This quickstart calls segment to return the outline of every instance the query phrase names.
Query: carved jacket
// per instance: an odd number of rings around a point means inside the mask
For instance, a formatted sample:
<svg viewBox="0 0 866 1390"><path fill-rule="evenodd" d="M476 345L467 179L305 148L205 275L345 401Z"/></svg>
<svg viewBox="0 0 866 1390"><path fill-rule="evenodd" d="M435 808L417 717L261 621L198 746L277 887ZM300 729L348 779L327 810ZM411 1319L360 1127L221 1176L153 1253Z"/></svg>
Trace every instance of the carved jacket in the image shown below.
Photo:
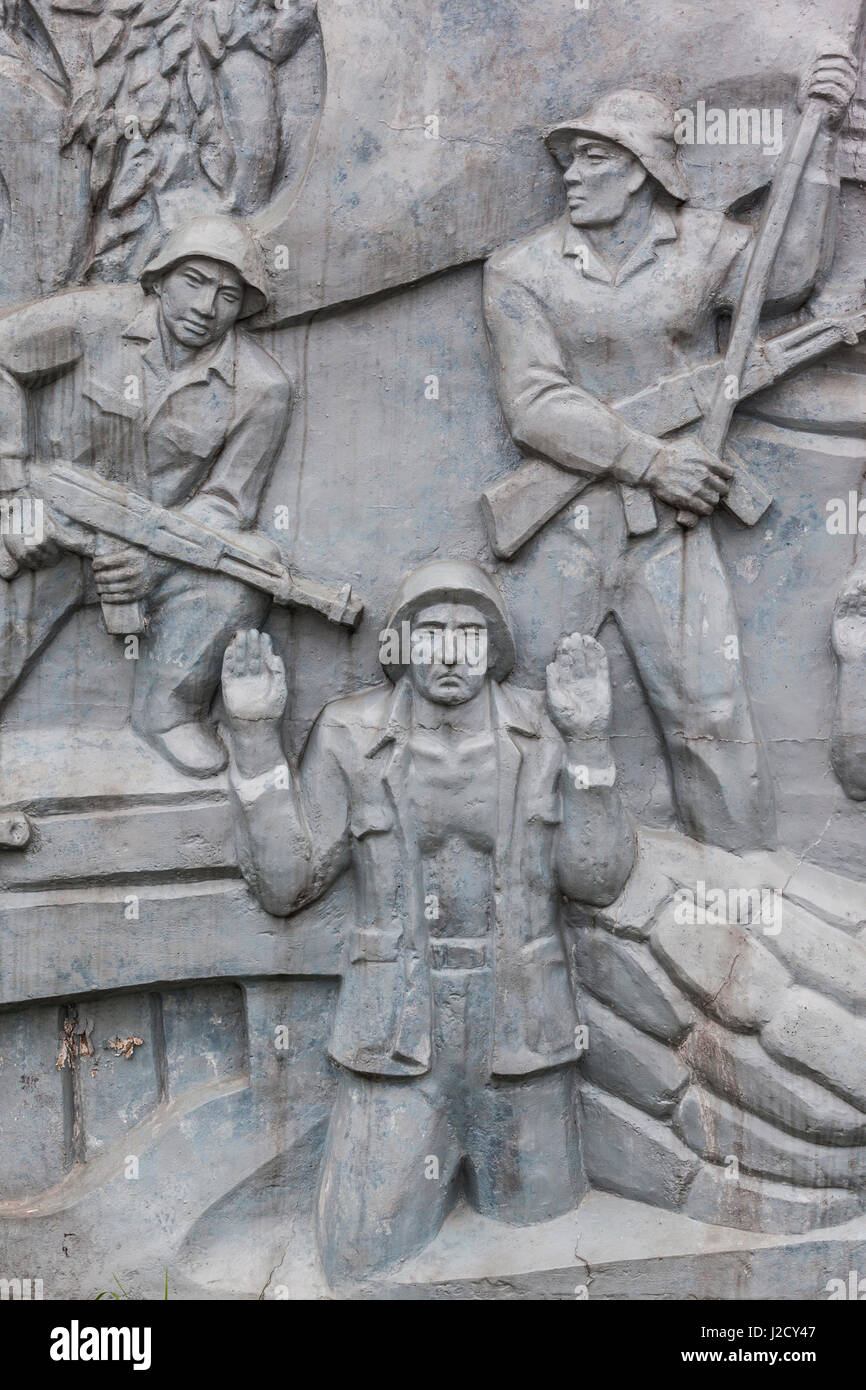
<svg viewBox="0 0 866 1390"><path fill-rule="evenodd" d="M286 826L298 824L287 808L288 768L253 779L231 778L237 813L239 859L250 885L271 912L287 913L316 898L347 867L355 871L354 919L347 924L342 985L330 1047L333 1059L357 1071L380 1075L418 1075L430 1069L432 1008L421 860L407 806L408 740L412 708L412 686L406 677L394 688L384 685L326 705L311 733L298 776L309 836L306 845L294 841ZM558 781L566 747L544 710L544 694L490 682L493 721L497 747L498 819L492 872L495 1015L491 1074L509 1076L535 1072L575 1058L575 1012L558 918L561 897L580 877L580 865L572 866L569 887L558 885L553 844L562 816ZM310 854L306 887L299 896L297 871L280 881L288 856Z"/></svg>
<svg viewBox="0 0 866 1390"><path fill-rule="evenodd" d="M291 385L277 363L244 331L235 327L212 349L178 371L169 371L163 351L155 299L135 285L73 291L48 298L0 317L0 490L8 491L27 483L14 459L33 455L40 460L62 459L90 467L165 506L178 507L199 519L224 527L246 528L254 524L262 492L287 429L292 399ZM29 416L28 394L37 408Z"/></svg>
<svg viewBox="0 0 866 1390"><path fill-rule="evenodd" d="M654 206L645 237L613 275L567 216L491 256L484 271L484 311L502 410L513 438L522 448L589 475L634 484L644 475L658 447L652 437L634 429L605 404L646 389L660 378L714 357L718 352L718 318L735 305L754 243L751 228L718 212L684 206L671 208ZM800 303L813 285L821 254L821 235L814 235L799 263L781 267L774 293L779 305Z"/></svg>

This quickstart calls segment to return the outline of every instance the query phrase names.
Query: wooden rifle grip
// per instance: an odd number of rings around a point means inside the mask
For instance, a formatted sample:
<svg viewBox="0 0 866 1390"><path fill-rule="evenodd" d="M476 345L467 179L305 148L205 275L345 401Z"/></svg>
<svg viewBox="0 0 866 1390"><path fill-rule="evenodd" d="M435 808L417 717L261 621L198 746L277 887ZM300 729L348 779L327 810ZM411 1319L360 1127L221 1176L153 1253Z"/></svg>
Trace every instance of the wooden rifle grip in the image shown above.
<svg viewBox="0 0 866 1390"><path fill-rule="evenodd" d="M143 632L145 628L144 612L142 603L138 601L127 603L110 603L103 600L101 606L106 629L109 634L126 636Z"/></svg>

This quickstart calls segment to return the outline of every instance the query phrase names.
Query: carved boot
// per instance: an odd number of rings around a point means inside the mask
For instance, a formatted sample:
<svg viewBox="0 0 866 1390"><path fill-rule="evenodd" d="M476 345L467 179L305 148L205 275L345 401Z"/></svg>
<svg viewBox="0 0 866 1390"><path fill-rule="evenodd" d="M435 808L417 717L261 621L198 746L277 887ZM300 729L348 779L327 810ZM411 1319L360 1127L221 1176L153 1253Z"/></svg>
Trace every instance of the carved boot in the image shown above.
<svg viewBox="0 0 866 1390"><path fill-rule="evenodd" d="M161 732L151 731L146 734L148 742L178 770L188 775L203 778L216 775L227 765L227 752L214 732L205 725L192 721Z"/></svg>

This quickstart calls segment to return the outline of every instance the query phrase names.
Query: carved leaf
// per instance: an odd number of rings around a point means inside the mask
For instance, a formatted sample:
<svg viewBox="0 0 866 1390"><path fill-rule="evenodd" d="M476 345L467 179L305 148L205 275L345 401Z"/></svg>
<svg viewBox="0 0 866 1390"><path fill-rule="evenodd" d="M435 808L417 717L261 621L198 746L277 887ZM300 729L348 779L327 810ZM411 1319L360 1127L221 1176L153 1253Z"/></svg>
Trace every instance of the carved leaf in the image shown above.
<svg viewBox="0 0 866 1390"><path fill-rule="evenodd" d="M150 220L151 210L146 199L140 199L120 216L102 216L98 221L94 239L93 260L97 258L139 232Z"/></svg>
<svg viewBox="0 0 866 1390"><path fill-rule="evenodd" d="M101 131L97 137L92 154L90 174L90 186L92 199L97 199L109 182L113 169L117 143L119 136L114 124Z"/></svg>
<svg viewBox="0 0 866 1390"><path fill-rule="evenodd" d="M134 28L156 25L171 15L177 7L179 0L152 0L137 16L133 24Z"/></svg>
<svg viewBox="0 0 866 1390"><path fill-rule="evenodd" d="M231 34L236 12L236 0L204 0L205 6L212 10L216 29L222 40L227 40Z"/></svg>
<svg viewBox="0 0 866 1390"><path fill-rule="evenodd" d="M234 168L234 158L231 144L221 118L213 110L199 129L199 161L204 172L216 189L221 192L225 191L229 184Z"/></svg>
<svg viewBox="0 0 866 1390"><path fill-rule="evenodd" d="M62 138L64 146L70 143L80 131L87 144L93 139L93 123L98 107L97 95L93 87L88 87L76 96L66 114Z"/></svg>
<svg viewBox="0 0 866 1390"><path fill-rule="evenodd" d="M199 151L199 160L202 170L216 189L220 192L224 192L228 185L230 177L230 170L226 153L220 145L207 145L201 147Z"/></svg>
<svg viewBox="0 0 866 1390"><path fill-rule="evenodd" d="M196 33L200 47L214 66L221 62L225 52L225 46L218 32L212 5L208 4L198 15L196 21Z"/></svg>
<svg viewBox="0 0 866 1390"><path fill-rule="evenodd" d="M118 52L125 27L122 20L112 15L106 15L96 24L91 32L91 48L94 65L98 66Z"/></svg>
<svg viewBox="0 0 866 1390"><path fill-rule="evenodd" d="M103 109L111 106L118 94L126 72L126 65L123 60L107 62L101 66L97 75L99 86L100 102Z"/></svg>
<svg viewBox="0 0 866 1390"><path fill-rule="evenodd" d="M168 82L161 75L156 75L139 93L136 105L140 128L143 136L147 138L159 127L168 108L171 94Z"/></svg>
<svg viewBox="0 0 866 1390"><path fill-rule="evenodd" d="M281 4L276 10L269 29L268 48L267 56L276 64L282 64L296 52L315 29L317 14L316 4L298 3L292 7L287 4ZM251 44L257 51L262 52L255 40L251 38Z"/></svg>
<svg viewBox="0 0 866 1390"><path fill-rule="evenodd" d="M158 155L153 146L144 141L129 141L118 174L113 181L107 210L113 215L117 215L139 199L146 190L158 165Z"/></svg>
<svg viewBox="0 0 866 1390"><path fill-rule="evenodd" d="M177 32L185 33L191 45L193 41L192 21L185 5L171 15L153 31L161 45L173 34Z"/></svg>
<svg viewBox="0 0 866 1390"><path fill-rule="evenodd" d="M96 15L102 12L104 0L52 0L51 8L62 13L71 13L83 15Z"/></svg>
<svg viewBox="0 0 866 1390"><path fill-rule="evenodd" d="M203 112L213 99L213 85L211 76L197 49L193 48L189 55L185 71L186 83L189 94L195 108L199 113Z"/></svg>
<svg viewBox="0 0 866 1390"><path fill-rule="evenodd" d="M123 17L128 17L134 15L141 7L143 0L113 0L110 7L112 12Z"/></svg>
<svg viewBox="0 0 866 1390"><path fill-rule="evenodd" d="M147 50L152 40L152 35L150 30L135 30L129 35L124 48L123 58L127 61L139 53Z"/></svg>
<svg viewBox="0 0 866 1390"><path fill-rule="evenodd" d="M274 20L280 12L272 10L270 6L261 6L249 16L245 16L242 21L245 37L254 51L267 60L272 58Z"/></svg>
<svg viewBox="0 0 866 1390"><path fill-rule="evenodd" d="M160 55L158 47L154 44L135 55L128 75L127 84L130 92L137 93L155 80L163 80L159 77Z"/></svg>
<svg viewBox="0 0 866 1390"><path fill-rule="evenodd" d="M181 61L192 48L193 40L189 31L184 25L174 29L163 42L161 49L161 71L164 76L169 76L177 70Z"/></svg>

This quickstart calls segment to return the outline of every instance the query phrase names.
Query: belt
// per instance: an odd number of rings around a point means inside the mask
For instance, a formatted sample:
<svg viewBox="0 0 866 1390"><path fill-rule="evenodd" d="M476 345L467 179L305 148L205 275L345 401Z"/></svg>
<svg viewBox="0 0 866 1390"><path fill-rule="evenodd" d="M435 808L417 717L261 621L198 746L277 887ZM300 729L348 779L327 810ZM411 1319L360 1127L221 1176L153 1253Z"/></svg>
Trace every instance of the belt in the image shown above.
<svg viewBox="0 0 866 1390"><path fill-rule="evenodd" d="M490 941L486 938L474 939L440 939L431 940L430 945L431 969L436 970L451 970L478 969L488 967L491 963Z"/></svg>

